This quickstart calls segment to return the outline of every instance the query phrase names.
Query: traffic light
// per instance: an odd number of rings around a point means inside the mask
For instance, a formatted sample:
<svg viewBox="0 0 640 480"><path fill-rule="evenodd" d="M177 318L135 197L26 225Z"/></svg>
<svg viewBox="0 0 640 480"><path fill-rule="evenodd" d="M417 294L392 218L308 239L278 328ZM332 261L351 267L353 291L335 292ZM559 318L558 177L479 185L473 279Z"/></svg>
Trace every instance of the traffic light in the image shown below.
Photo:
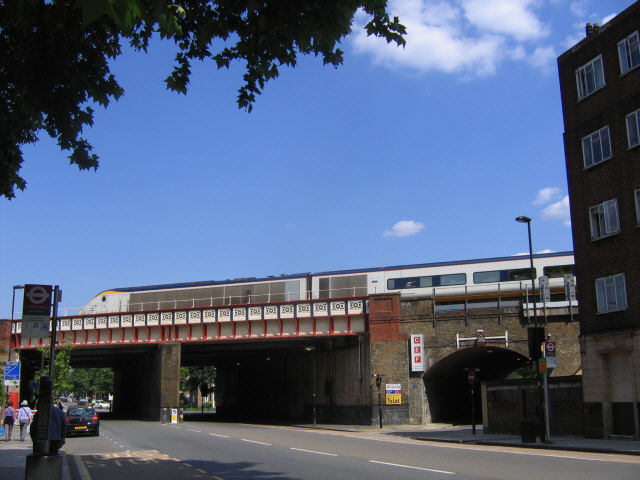
<svg viewBox="0 0 640 480"><path fill-rule="evenodd" d="M541 356L541 346L545 339L545 331L544 327L530 327L527 329L528 335L528 346L529 358L534 361L538 360Z"/></svg>

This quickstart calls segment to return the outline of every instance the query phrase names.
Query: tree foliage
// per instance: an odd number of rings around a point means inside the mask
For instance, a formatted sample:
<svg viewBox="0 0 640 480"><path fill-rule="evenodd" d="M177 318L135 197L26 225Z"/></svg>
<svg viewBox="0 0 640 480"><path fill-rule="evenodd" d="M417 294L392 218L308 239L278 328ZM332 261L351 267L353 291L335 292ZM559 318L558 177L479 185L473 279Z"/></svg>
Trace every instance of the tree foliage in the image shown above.
<svg viewBox="0 0 640 480"><path fill-rule="evenodd" d="M56 350L54 358L53 393L54 399L65 393L71 392L72 384L72 370L70 366L71 353L73 349L73 345L64 345ZM35 380L39 385L41 376L45 375L49 375L50 349L41 346L38 350L44 358L43 366L44 370L37 373Z"/></svg>
<svg viewBox="0 0 640 480"><path fill-rule="evenodd" d="M181 375L181 390L185 392L192 392L199 391L201 396L205 397L214 392L213 385L214 387L216 376L216 370L215 366L199 366L195 367L181 367L180 371Z"/></svg>
<svg viewBox="0 0 640 480"><path fill-rule="evenodd" d="M99 393L104 397L113 391L113 385L114 377L113 370L109 368L90 368L88 369L73 369L71 375L71 387L70 391L80 398L87 397L97 397Z"/></svg>
<svg viewBox="0 0 640 480"><path fill-rule="evenodd" d="M61 149L70 151L69 160L81 169L98 168L98 157L82 133L84 126L92 126L94 105L106 106L124 92L110 71L109 62L121 54L121 42L127 42L139 51L147 51L154 35L173 41L178 48L173 69L166 79L167 89L186 94L193 60L212 60L220 68L228 68L233 61L244 62L243 82L238 92L237 105L250 111L256 98L268 81L277 77L281 66L295 67L298 53L320 55L325 63L336 67L343 62L343 53L337 46L351 31L353 20L358 8L370 17L366 32L403 46L405 27L387 13L387 0L93 0L1 0L0 5L0 194L10 199L15 196L15 187L23 191L27 183L19 174L23 160L21 147L36 142L41 131L56 139Z"/></svg>

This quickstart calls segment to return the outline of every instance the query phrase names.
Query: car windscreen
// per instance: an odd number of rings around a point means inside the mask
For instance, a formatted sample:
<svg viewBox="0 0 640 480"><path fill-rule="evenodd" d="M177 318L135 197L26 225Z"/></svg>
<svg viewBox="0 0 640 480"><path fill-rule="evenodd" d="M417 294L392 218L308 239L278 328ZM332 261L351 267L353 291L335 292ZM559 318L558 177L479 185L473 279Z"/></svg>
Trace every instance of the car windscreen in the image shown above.
<svg viewBox="0 0 640 480"><path fill-rule="evenodd" d="M67 414L70 416L94 415L94 411L92 408L84 407L86 408L80 407L77 408L69 408Z"/></svg>

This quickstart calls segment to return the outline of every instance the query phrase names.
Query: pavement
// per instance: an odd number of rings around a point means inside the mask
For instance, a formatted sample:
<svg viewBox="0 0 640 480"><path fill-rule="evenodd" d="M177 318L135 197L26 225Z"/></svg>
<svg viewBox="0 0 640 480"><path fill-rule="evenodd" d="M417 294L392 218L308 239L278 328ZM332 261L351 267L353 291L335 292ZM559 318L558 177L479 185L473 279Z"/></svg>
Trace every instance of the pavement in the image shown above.
<svg viewBox="0 0 640 480"><path fill-rule="evenodd" d="M32 443L29 437L23 443L19 439L19 428L14 429L12 440L8 442L4 440L4 437L0 438L0 477L4 480L25 480L25 471L27 455L32 454ZM67 457L61 448L60 453L63 453L63 467L61 480L71 480L69 472Z"/></svg>
<svg viewBox="0 0 640 480"><path fill-rule="evenodd" d="M474 435L470 426L457 426L445 424L411 425L392 425L383 427L360 425L298 424L291 427L347 432L364 436L382 438L391 438L398 437L429 442L441 442L461 444L479 445L572 451L612 454L640 455L640 440L623 437L604 439L596 439L580 437L552 437L548 443L541 443L539 439L535 442L524 443L519 435L497 434L484 433L481 425L477 427ZM14 438L10 443L0 439L0 472L3 480L25 480L26 456L32 453L32 445L30 441L21 442ZM68 455L64 454L64 447L62 448L63 462L62 480L71 480Z"/></svg>
<svg viewBox="0 0 640 480"><path fill-rule="evenodd" d="M535 442L526 443L522 441L521 435L489 433L484 433L482 425L477 426L475 435L470 425L459 426L447 424L438 424L434 423L425 425L396 425L384 426L381 430L379 426L341 425L296 425L302 428L315 428L340 431L357 432L368 435L410 438L427 442L434 442L476 445L487 445L536 449L542 449L615 454L640 455L640 440L629 437L596 438L574 437L560 437L552 436L548 442L541 442L538 437Z"/></svg>

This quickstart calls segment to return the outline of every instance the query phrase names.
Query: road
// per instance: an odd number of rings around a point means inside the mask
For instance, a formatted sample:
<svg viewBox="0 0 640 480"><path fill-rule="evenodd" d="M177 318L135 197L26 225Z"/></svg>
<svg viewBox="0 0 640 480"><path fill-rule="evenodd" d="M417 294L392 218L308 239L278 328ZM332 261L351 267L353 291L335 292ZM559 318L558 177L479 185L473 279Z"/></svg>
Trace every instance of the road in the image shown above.
<svg viewBox="0 0 640 480"><path fill-rule="evenodd" d="M65 451L69 456L73 480L136 480L140 478L165 479L203 479L232 480L241 479L314 480L415 479L454 480L479 479L530 480L535 479L592 480L639 479L640 475L640 458L636 456L533 450L520 448L443 444L420 441L369 432L360 433L229 423L191 422L174 425L163 425L156 422L102 421L100 437L74 437L67 440Z"/></svg>

